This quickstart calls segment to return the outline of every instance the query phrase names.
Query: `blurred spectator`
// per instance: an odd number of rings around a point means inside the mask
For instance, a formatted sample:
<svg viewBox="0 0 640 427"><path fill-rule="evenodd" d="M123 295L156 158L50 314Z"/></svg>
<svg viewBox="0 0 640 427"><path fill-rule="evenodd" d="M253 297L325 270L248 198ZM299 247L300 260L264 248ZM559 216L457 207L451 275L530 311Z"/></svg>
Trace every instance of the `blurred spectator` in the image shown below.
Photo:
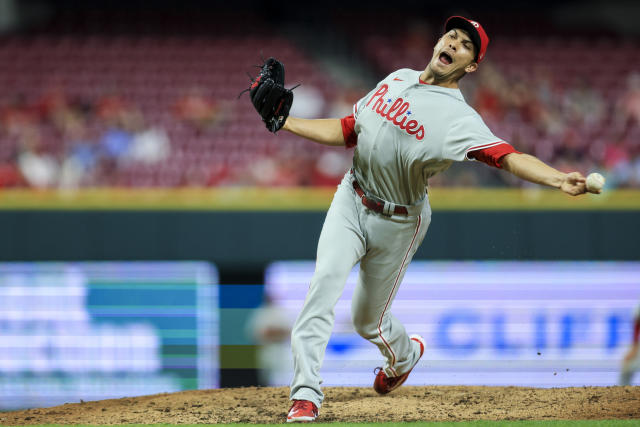
<svg viewBox="0 0 640 427"><path fill-rule="evenodd" d="M180 98L176 103L174 107L175 113L178 118L191 124L201 131L207 130L217 126L222 119L222 109L211 99L203 94L202 90L198 88L192 88L189 93Z"/></svg>
<svg viewBox="0 0 640 427"><path fill-rule="evenodd" d="M110 123L119 122L121 119L121 115L127 111L127 107L125 102L122 97L117 94L111 94L101 97L96 104L96 115L102 120Z"/></svg>
<svg viewBox="0 0 640 427"><path fill-rule="evenodd" d="M20 141L21 151L18 157L18 165L22 174L31 187L44 188L53 187L57 184L60 167L56 159L44 150L38 128L32 127L25 130Z"/></svg>
<svg viewBox="0 0 640 427"><path fill-rule="evenodd" d="M101 100L98 106L98 116L104 120L107 125L107 129L100 139L100 145L104 155L111 160L118 161L126 156L133 141L135 132L141 130L143 119L140 112L131 106L127 106L117 97L114 96Z"/></svg>
<svg viewBox="0 0 640 427"><path fill-rule="evenodd" d="M163 129L155 128L150 128L137 133L134 135L129 152L127 154L128 158L133 161L148 164L152 164L157 163L168 158L170 150L170 143L168 135Z"/></svg>
<svg viewBox="0 0 640 427"><path fill-rule="evenodd" d="M275 385L284 385L288 383L288 376L291 370L287 362L290 358L290 349L289 340L293 321L287 317L281 307L275 305L269 296L265 296L263 304L253 311L247 325L247 334L254 343L258 344L257 354L258 361L259 384L264 386Z"/></svg>
<svg viewBox="0 0 640 427"><path fill-rule="evenodd" d="M604 103L601 96L591 87L587 83L585 79L578 79L577 83L566 91L564 102L564 114L567 121L574 123L587 126L600 124L604 113Z"/></svg>
<svg viewBox="0 0 640 427"><path fill-rule="evenodd" d="M105 132L100 141L101 147L105 155L108 157L116 160L124 156L124 155L128 150L134 135L127 130L117 127L111 127Z"/></svg>
<svg viewBox="0 0 640 427"><path fill-rule="evenodd" d="M354 104L358 102L362 95L367 92L367 88L353 88L343 87L338 90L334 99L331 101L328 112L327 117L334 118L341 118L353 114Z"/></svg>
<svg viewBox="0 0 640 427"><path fill-rule="evenodd" d="M76 135L70 135L69 149L63 164L60 186L68 188L81 186L92 172L98 160L98 153L94 143L88 139L85 139L85 132L84 127L80 127L75 131Z"/></svg>
<svg viewBox="0 0 640 427"><path fill-rule="evenodd" d="M640 304L636 309L633 318L633 335L631 344L623 359L619 383L623 386L630 385L634 375L640 368Z"/></svg>
<svg viewBox="0 0 640 427"><path fill-rule="evenodd" d="M170 141L167 133L164 129L157 127L147 127L145 123L145 119L142 113L136 108L130 108L121 111L119 123L121 128L131 136L127 149L123 152L122 159L128 163L137 163L149 165L155 164L167 159L170 153Z"/></svg>
<svg viewBox="0 0 640 427"><path fill-rule="evenodd" d="M288 155L280 151L276 156L262 156L255 159L255 161L248 166L248 176L253 185L264 186L271 186L290 187L303 185L304 172L307 168L302 165L303 159Z"/></svg>
<svg viewBox="0 0 640 427"><path fill-rule="evenodd" d="M10 163L0 164L0 188L17 187L24 185L24 180L19 170L14 164Z"/></svg>
<svg viewBox="0 0 640 427"><path fill-rule="evenodd" d="M324 152L320 155L315 163L311 181L311 185L316 186L337 186L341 181L345 173L351 167L353 154L351 151L341 150L332 150Z"/></svg>
<svg viewBox="0 0 640 427"><path fill-rule="evenodd" d="M230 171L228 166L224 162L220 161L216 161L211 163L208 176L205 184L208 186L215 186L224 184L228 180Z"/></svg>
<svg viewBox="0 0 640 427"><path fill-rule="evenodd" d="M302 85L294 90L294 101L290 111L290 114L297 117L308 118L317 118L321 116L325 107L325 99L321 92L315 87L311 85Z"/></svg>
<svg viewBox="0 0 640 427"><path fill-rule="evenodd" d="M504 116L504 107L497 90L495 90L494 85L491 81L489 81L479 87L475 93L474 105L479 114L483 116L487 122L499 120Z"/></svg>
<svg viewBox="0 0 640 427"><path fill-rule="evenodd" d="M634 71L627 76L627 85L626 89L616 105L618 112L617 116L619 121L626 124L629 120L637 125L640 124L640 72Z"/></svg>

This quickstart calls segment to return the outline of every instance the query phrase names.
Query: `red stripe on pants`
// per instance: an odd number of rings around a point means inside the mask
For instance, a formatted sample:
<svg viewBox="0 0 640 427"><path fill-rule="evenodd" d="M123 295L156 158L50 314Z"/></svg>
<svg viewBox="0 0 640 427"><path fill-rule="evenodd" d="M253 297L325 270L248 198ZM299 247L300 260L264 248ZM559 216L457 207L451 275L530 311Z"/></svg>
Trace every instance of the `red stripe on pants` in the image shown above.
<svg viewBox="0 0 640 427"><path fill-rule="evenodd" d="M395 376L398 376L396 372L393 367L396 361L396 356L388 343L384 338L382 334L381 327L384 315L386 312L390 304L393 295L403 271L405 263L412 248L419 231L421 224L421 216L418 216L417 227L410 245L404 257L399 271L394 282L394 284L389 296L387 302L379 320L378 327L379 336L385 345L392 355L392 362L389 367L389 368Z"/></svg>

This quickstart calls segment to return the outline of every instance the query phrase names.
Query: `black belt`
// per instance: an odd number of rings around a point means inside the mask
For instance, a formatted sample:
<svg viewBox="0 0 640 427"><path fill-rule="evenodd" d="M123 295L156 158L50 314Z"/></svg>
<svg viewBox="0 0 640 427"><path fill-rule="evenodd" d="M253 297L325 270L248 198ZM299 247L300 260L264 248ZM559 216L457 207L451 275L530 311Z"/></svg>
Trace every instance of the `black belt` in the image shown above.
<svg viewBox="0 0 640 427"><path fill-rule="evenodd" d="M392 214L403 215L409 215L406 206L395 205L385 201L376 199L366 195L364 191L358 183L354 175L353 180L353 185L354 189L358 195L361 199L364 206L375 212L380 213L384 215L391 216Z"/></svg>

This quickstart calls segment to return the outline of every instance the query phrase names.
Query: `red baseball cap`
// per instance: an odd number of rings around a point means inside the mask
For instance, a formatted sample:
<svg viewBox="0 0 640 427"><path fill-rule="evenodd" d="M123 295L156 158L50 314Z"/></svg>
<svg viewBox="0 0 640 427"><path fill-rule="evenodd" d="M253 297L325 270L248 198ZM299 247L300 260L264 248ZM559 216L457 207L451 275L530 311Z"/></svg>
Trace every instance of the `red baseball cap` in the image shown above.
<svg viewBox="0 0 640 427"><path fill-rule="evenodd" d="M476 21L471 20L461 16L453 16L448 18L445 24L445 31L448 31L454 28L459 28L467 31L476 48L476 55L475 59L478 64L484 59L489 42L489 38L481 25Z"/></svg>

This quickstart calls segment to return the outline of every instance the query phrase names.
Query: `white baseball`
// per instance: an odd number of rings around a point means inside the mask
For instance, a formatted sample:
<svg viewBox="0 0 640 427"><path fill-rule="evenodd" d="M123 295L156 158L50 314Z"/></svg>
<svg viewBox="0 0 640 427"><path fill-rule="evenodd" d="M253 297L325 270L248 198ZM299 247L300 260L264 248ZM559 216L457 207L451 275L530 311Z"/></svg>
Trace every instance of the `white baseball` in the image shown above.
<svg viewBox="0 0 640 427"><path fill-rule="evenodd" d="M601 174L597 173L592 173L587 176L586 181L586 187L588 191L598 191L602 189L605 183L605 178Z"/></svg>

